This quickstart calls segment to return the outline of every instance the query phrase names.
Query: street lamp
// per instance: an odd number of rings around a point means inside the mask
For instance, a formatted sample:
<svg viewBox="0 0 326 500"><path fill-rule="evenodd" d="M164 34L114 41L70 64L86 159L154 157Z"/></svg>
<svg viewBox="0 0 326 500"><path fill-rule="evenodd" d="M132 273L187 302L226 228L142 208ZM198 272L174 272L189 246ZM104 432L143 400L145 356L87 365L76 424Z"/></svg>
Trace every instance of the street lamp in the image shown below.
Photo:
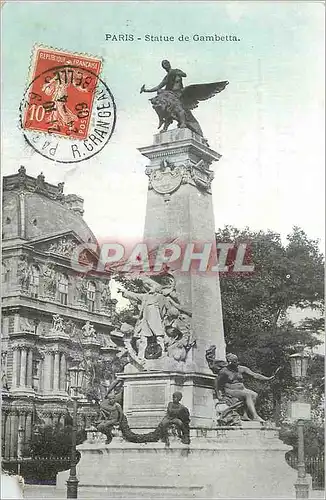
<svg viewBox="0 0 326 500"><path fill-rule="evenodd" d="M298 397L297 398L297 402L293 403L291 408L292 418L297 421L298 433L298 476L295 484L296 498L299 499L304 499L309 498L309 483L306 476L304 449L304 420L310 420L310 404L305 403L303 394L304 386L304 382L307 372L309 355L302 350L301 352L291 355L290 360L292 376L296 379Z"/></svg>
<svg viewBox="0 0 326 500"><path fill-rule="evenodd" d="M83 379L85 371L83 368L78 365L68 368L70 384L71 396L73 400L73 416L72 435L71 458L71 462L70 473L69 477L67 481L67 498L77 498L78 485L78 481L76 473L76 448L77 426L77 410L78 400L79 394L83 384Z"/></svg>

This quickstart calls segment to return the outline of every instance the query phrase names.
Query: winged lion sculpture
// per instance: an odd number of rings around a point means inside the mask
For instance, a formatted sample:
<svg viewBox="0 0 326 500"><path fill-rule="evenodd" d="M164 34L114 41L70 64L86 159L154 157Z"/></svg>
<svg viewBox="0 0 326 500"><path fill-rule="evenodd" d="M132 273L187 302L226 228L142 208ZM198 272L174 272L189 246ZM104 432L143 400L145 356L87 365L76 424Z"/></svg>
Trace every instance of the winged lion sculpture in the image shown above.
<svg viewBox="0 0 326 500"><path fill-rule="evenodd" d="M143 85L140 90L140 93L147 92L157 92L156 96L150 99L150 101L159 118L159 130L163 125L162 132L166 131L173 121L177 121L179 128L188 128L203 137L202 129L191 111L197 107L200 101L209 99L225 89L229 82L225 81L202 84L198 84L190 85L184 88L182 79L187 76L181 69L172 69L169 61L163 59L162 66L167 73L161 82L155 87L148 89Z"/></svg>

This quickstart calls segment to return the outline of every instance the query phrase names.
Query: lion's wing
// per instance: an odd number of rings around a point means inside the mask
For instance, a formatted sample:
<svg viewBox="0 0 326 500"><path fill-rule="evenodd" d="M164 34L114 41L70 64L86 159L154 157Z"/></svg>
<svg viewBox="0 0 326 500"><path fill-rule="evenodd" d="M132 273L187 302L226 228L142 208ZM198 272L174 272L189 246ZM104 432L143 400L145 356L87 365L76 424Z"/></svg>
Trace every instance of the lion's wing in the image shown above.
<svg viewBox="0 0 326 500"><path fill-rule="evenodd" d="M217 82L205 84L196 84L185 87L182 93L181 98L184 108L190 110L196 108L198 105L199 101L207 100L225 89L229 82L227 81L223 81L221 82Z"/></svg>

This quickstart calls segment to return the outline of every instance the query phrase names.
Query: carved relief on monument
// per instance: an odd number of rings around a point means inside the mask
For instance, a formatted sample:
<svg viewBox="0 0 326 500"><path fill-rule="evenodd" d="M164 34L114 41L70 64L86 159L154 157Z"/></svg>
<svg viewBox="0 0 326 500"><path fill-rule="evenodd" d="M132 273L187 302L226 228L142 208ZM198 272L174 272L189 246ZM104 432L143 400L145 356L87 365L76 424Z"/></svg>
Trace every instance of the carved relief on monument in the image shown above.
<svg viewBox="0 0 326 500"><path fill-rule="evenodd" d="M204 167L204 163L202 159L199 162L191 167L192 173L192 178L198 188L211 192L211 185L214 178L214 172Z"/></svg>
<svg viewBox="0 0 326 500"><path fill-rule="evenodd" d="M190 162L176 166L169 161L170 160L163 159L159 168L155 168L147 167L145 172L149 178L149 189L154 189L157 193L165 195L173 193L183 184L191 184L196 186L200 189L211 193L211 185L215 173L209 170L209 165L202 160L201 160L196 164Z"/></svg>
<svg viewBox="0 0 326 500"><path fill-rule="evenodd" d="M171 193L177 190L181 184L183 176L183 172L181 167L177 167L167 160L163 159L161 163L160 168L154 169L149 167L146 169L146 173L149 177L149 188L154 190L160 194L166 194Z"/></svg>

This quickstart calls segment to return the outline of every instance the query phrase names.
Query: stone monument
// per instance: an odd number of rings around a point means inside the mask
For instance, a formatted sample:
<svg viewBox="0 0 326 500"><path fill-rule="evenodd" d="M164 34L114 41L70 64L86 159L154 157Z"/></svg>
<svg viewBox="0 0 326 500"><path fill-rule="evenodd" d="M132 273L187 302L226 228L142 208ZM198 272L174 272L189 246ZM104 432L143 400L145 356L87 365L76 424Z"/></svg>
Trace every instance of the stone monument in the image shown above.
<svg viewBox="0 0 326 500"><path fill-rule="evenodd" d="M157 254L162 245L178 244L183 252L179 259L170 259L164 272L157 276L143 278L143 290L137 294L124 289L123 293L138 309L136 325L120 325L129 362L118 377L124 384L122 418L113 402L109 402L108 421L101 424L108 439L94 430L89 430L87 441L78 447L82 454L77 473L84 496L94 488L111 498L287 498L292 494L295 473L285 462L284 454L289 448L280 441L275 426L256 420L245 422L238 419L237 425L217 424L213 397L216 380L212 358L207 357L207 351L212 345L221 370L227 365L216 251L215 230L211 185L214 176L212 164L220 159L221 155L209 147L200 126L191 111L201 102L226 89L227 81L183 87L184 71L172 68L166 59L162 65L167 74L159 85L150 89L142 85L141 92L158 92L151 102L159 118L159 127L164 129L154 136L153 143L138 150L150 161L147 167L148 187L144 239ZM191 418L184 439L173 438L168 442L160 441L158 432L162 423L170 421L166 412L178 393ZM63 487L67 472L58 474L57 487ZM177 122L178 128L167 130L173 121Z"/></svg>
<svg viewBox="0 0 326 500"><path fill-rule="evenodd" d="M141 148L140 152L151 161L145 172L149 177L144 239L149 244L158 245L173 242L189 254L189 270L174 269L173 275L176 291L180 304L191 313L190 323L191 335L196 344L190 350L186 360L173 363L173 359L157 359L148 364L149 369L135 373L127 373L123 375L125 391L124 396L124 410L132 427L151 427L156 425L164 413L167 403L175 390L183 390L183 398L192 415L192 426L212 428L212 376L205 359L205 352L208 345L215 344L220 359L225 359L225 349L219 281L216 263L215 227L212 201L211 186L213 171L209 168L213 161L217 161L221 156L209 148L203 138L188 128L179 128L155 135L152 146ZM215 271L210 270L202 272L197 268L201 265L215 267ZM203 257L201 262L195 261L196 257ZM183 265L188 256L184 254Z"/></svg>

